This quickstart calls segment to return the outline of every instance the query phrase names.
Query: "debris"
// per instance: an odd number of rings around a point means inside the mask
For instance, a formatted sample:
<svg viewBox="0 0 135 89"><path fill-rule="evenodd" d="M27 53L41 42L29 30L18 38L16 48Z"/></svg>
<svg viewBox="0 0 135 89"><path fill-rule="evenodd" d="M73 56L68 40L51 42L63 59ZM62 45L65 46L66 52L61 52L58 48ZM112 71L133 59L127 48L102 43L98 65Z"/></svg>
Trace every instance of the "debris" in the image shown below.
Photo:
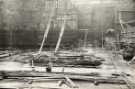
<svg viewBox="0 0 135 89"><path fill-rule="evenodd" d="M70 78L66 77L64 77L65 79L58 82L58 85L61 86L64 84L65 84L71 88L78 88L78 87Z"/></svg>

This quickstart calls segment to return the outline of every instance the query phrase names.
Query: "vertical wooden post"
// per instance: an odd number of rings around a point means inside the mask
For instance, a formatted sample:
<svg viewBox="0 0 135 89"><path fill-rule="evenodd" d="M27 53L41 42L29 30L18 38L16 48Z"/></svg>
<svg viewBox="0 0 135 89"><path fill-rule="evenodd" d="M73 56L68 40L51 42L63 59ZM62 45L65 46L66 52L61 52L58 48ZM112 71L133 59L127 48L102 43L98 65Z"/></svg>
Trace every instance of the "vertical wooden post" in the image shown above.
<svg viewBox="0 0 135 89"><path fill-rule="evenodd" d="M87 43L88 30L88 29L83 30L85 31L84 34L84 47L86 47Z"/></svg>

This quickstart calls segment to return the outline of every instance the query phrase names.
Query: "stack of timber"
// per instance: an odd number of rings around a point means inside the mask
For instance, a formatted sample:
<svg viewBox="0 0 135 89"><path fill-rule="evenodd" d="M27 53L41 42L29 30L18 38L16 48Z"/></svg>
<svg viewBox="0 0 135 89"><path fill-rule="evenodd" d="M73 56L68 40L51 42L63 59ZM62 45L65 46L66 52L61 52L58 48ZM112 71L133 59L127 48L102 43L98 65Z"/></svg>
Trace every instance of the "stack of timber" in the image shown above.
<svg viewBox="0 0 135 89"><path fill-rule="evenodd" d="M79 53L69 52L65 53L59 53L55 55L56 56L52 58L52 57L48 57L44 55L45 56L40 56L38 60L36 58L34 61L35 65L43 65L41 64L45 65L49 63L50 59L51 58L51 62L52 62L54 66L60 65L64 66L65 65L71 65L78 66L76 65L85 66L100 66L102 64L103 60L104 59L97 58L93 56L89 55L85 56L87 55L83 55Z"/></svg>
<svg viewBox="0 0 135 89"><path fill-rule="evenodd" d="M65 77L65 76L73 80L82 81L88 81L93 83L97 82L95 83L103 83L118 84L126 84L126 83L122 78L118 77L108 76L110 77L106 76L96 76L84 75L74 74L76 75L72 74L66 74L66 73L64 74L60 73L62 74L53 73L37 72L31 71L33 72L24 71L26 72L21 72L17 71L19 72L15 71L17 72L3 72L1 75L1 80L6 79L17 79L28 80L32 79L30 80L44 80L48 79L46 80L50 79L48 80L55 79L64 79Z"/></svg>

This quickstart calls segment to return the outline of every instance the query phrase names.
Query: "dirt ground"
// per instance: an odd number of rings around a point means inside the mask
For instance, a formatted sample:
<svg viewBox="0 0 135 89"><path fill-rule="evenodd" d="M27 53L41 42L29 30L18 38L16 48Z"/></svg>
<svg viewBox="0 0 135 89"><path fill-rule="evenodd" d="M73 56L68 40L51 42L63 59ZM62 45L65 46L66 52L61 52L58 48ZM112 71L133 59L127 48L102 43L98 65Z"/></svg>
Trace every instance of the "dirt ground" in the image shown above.
<svg viewBox="0 0 135 89"><path fill-rule="evenodd" d="M99 67L101 68L78 68L68 67L64 67L64 72L69 73L75 73L84 74L97 73L101 75L99 76L111 76L116 73L119 74L124 72L125 73L130 75L129 79L135 83L134 81L135 79L135 72L134 68L135 68L134 64L130 65L126 62L123 60L121 55L114 54L110 51L108 51L101 49L86 49L88 50L88 54L93 54L98 57L101 57L105 59L104 63ZM32 69L29 63L16 62L15 60L26 60L26 58L17 54L11 57L3 58L5 59L0 59L3 62L0 62L0 71L31 71ZM77 86L79 86L80 87L76 89L128 89L126 85L112 84L100 84L97 86L90 82L86 81L74 81ZM2 80L4 81L0 81L0 87L13 87L24 86L27 82L22 81L18 80ZM33 84L29 86L39 86L39 85L43 87L58 87L58 81L53 81L49 82L47 81L43 82L43 81L41 82L37 82L31 83ZM52 72L61 72L63 71L63 67L53 67L52 70ZM45 71L45 67L40 67L36 66L35 69L35 71L41 72ZM63 86L60 88L65 89L71 89L66 86ZM48 88L43 88L46 89L50 89ZM38 89L37 87L36 89ZM60 89L59 87L58 89Z"/></svg>

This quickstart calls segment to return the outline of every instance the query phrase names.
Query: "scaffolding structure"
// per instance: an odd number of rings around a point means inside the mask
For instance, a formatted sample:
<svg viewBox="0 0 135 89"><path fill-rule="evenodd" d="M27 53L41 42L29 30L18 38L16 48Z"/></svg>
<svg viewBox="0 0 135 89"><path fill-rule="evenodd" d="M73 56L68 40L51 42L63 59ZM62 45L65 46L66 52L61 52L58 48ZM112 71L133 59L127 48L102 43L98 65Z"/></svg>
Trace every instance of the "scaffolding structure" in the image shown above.
<svg viewBox="0 0 135 89"><path fill-rule="evenodd" d="M121 42L128 43L126 44L135 43L135 30L134 32L135 28L134 25L129 25L131 24L135 24L135 20L130 20L124 21L123 19L125 18L122 17L123 13L129 13L127 14L131 13L135 14L135 11L119 11L119 21L122 29L121 32L120 36L121 40Z"/></svg>

